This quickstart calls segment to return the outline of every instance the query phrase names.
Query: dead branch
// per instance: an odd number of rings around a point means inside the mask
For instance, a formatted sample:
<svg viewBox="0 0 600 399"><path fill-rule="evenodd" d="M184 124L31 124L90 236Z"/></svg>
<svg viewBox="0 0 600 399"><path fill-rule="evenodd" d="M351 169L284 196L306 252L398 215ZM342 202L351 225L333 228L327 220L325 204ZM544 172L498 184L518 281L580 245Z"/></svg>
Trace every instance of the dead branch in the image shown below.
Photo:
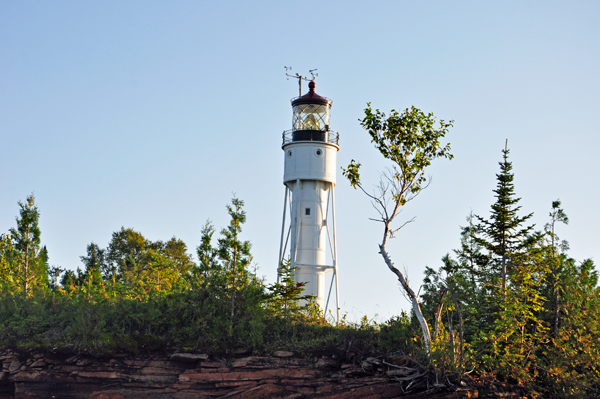
<svg viewBox="0 0 600 399"><path fill-rule="evenodd" d="M441 324L441 316L443 308L443 303L442 301L445 294L446 294L447 290L441 290L439 294L440 294L439 302L435 313L435 324L433 336L433 340L436 340Z"/></svg>
<svg viewBox="0 0 600 399"><path fill-rule="evenodd" d="M462 311L458 302L452 290L447 286L448 291L450 294L454 304L457 310L459 321L459 325L460 331L459 329L460 351L460 360L459 365L462 371L463 367L464 347L464 337L463 324Z"/></svg>

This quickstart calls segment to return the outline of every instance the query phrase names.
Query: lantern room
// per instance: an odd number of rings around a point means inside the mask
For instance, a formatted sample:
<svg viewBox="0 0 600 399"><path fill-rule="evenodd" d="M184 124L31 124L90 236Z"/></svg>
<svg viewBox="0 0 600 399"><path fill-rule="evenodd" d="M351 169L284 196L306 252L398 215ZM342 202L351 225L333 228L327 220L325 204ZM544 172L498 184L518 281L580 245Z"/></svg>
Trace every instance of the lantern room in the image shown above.
<svg viewBox="0 0 600 399"><path fill-rule="evenodd" d="M315 93L315 81L309 82L309 92L305 95L292 100L293 113L292 130L292 141L314 141L329 142L329 133L330 129L329 120L332 101Z"/></svg>

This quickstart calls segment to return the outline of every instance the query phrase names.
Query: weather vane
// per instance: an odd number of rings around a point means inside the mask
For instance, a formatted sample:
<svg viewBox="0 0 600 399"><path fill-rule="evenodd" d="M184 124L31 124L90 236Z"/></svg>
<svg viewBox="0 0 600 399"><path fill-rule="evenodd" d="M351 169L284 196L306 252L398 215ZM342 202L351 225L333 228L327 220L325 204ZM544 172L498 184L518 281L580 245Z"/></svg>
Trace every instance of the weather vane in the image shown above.
<svg viewBox="0 0 600 399"><path fill-rule="evenodd" d="M286 76L298 79L299 87L299 96L302 96L302 81L314 81L315 79L318 75L318 73L316 73L317 69L315 69L309 70L309 72L312 76L312 80L297 73L294 75L288 73L292 70L292 69L291 65L290 67L285 66L286 72Z"/></svg>

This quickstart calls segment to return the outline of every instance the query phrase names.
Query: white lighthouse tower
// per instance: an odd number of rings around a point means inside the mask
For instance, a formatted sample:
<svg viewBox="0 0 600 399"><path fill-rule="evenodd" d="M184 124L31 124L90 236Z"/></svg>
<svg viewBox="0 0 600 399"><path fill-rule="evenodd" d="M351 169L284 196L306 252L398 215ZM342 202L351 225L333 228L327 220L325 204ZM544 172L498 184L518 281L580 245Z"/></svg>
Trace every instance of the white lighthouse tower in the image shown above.
<svg viewBox="0 0 600 399"><path fill-rule="evenodd" d="M285 192L279 263L288 256L295 271L295 282L306 282L304 294L315 295L317 303L325 313L333 306L332 290L335 282L335 315L339 320L339 303L335 216L335 204L334 189L336 181L338 142L339 134L330 129L330 112L332 101L315 93L314 76L309 85L309 93L291 100L293 110L292 129L284 132L282 148L284 152L284 178ZM327 273L333 273L329 287L325 287ZM289 227L286 235L286 214L289 206ZM301 87L303 76L297 75Z"/></svg>

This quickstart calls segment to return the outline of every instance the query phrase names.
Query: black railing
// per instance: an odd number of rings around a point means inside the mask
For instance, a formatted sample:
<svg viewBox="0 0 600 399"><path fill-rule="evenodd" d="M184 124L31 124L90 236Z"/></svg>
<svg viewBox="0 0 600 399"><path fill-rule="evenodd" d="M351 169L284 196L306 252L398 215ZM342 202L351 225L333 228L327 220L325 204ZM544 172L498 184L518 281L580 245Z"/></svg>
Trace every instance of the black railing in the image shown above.
<svg viewBox="0 0 600 399"><path fill-rule="evenodd" d="M321 142L329 143L338 146L339 144L339 133L331 130L327 131L315 130L288 130L283 132L282 136L283 138L283 145L289 144L293 142L302 142L306 141Z"/></svg>

